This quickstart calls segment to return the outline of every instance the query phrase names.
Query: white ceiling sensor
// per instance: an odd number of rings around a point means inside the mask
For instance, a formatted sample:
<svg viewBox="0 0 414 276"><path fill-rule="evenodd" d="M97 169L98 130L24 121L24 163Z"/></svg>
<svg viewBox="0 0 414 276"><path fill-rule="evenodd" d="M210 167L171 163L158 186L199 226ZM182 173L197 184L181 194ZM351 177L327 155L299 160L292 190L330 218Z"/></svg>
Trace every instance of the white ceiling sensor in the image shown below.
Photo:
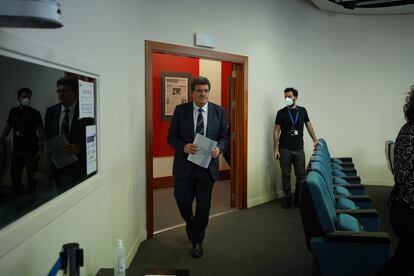
<svg viewBox="0 0 414 276"><path fill-rule="evenodd" d="M34 28L59 28L63 26L61 19L61 15L60 4L55 0L0 0L0 27L11 27Z"/></svg>
<svg viewBox="0 0 414 276"><path fill-rule="evenodd" d="M309 0L312 2L320 9L326 11L338 13L374 15L411 14L414 14L414 1L410 0Z"/></svg>

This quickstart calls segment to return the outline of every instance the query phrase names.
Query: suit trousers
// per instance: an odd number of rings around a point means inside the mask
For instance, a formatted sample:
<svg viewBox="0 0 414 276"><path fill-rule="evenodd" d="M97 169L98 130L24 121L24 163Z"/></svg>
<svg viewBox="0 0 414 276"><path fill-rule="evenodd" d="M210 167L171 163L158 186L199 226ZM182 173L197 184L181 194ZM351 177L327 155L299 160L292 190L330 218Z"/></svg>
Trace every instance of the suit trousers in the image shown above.
<svg viewBox="0 0 414 276"><path fill-rule="evenodd" d="M187 178L180 178L176 177L175 180L174 194L181 216L186 222L188 224L192 225L191 231L189 237L193 243L200 243L203 241L205 234L205 230L208 224L208 222L211 204L212 188L213 190L214 181L211 176L209 170L196 165L192 169L191 175ZM195 197L196 201L196 205L195 214L193 214L192 204Z"/></svg>
<svg viewBox="0 0 414 276"><path fill-rule="evenodd" d="M295 151L280 149L280 166L282 174L283 191L286 197L291 198L291 184L290 182L291 168L293 164L293 166L296 178L295 195L295 199L298 200L299 196L300 183L305 175L305 155L303 150Z"/></svg>
<svg viewBox="0 0 414 276"><path fill-rule="evenodd" d="M14 195L16 196L24 194L24 189L22 181L22 177L24 168L26 168L28 180L28 186L29 192L34 192L36 188L36 181L33 174L37 171L38 167L38 157L36 151L23 151L21 152L13 152L11 159L11 179L12 179Z"/></svg>

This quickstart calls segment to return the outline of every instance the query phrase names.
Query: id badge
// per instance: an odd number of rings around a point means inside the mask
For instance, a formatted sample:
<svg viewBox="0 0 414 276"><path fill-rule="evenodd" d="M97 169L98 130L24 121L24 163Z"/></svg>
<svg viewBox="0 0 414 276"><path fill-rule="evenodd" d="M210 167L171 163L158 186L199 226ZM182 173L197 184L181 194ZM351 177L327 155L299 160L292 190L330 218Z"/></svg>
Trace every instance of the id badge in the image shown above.
<svg viewBox="0 0 414 276"><path fill-rule="evenodd" d="M292 136L297 136L298 134L298 130L293 129L291 130L290 130L289 134Z"/></svg>

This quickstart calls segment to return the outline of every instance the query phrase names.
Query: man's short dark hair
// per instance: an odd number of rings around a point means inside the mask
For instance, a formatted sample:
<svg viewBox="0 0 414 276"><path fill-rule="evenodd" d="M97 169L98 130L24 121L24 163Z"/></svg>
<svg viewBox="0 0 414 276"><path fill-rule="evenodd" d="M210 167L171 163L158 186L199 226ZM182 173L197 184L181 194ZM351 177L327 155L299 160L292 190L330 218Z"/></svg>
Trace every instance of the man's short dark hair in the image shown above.
<svg viewBox="0 0 414 276"><path fill-rule="evenodd" d="M289 87L285 89L284 92L284 93L291 92L292 92L293 96L297 97L298 95L298 90L296 90L296 89L292 87Z"/></svg>
<svg viewBox="0 0 414 276"><path fill-rule="evenodd" d="M61 77L57 82L57 86L61 85L64 86L69 86L71 90L78 94L79 88L79 86L78 79L71 77Z"/></svg>
<svg viewBox="0 0 414 276"><path fill-rule="evenodd" d="M200 76L195 78L194 78L191 83L191 91L194 92L196 85L208 85L209 91L211 87L210 81L205 77Z"/></svg>
<svg viewBox="0 0 414 276"><path fill-rule="evenodd" d="M24 87L26 88L20 88L17 92L17 98L19 99L24 92L30 95L31 98L32 94L32 90L30 88Z"/></svg>

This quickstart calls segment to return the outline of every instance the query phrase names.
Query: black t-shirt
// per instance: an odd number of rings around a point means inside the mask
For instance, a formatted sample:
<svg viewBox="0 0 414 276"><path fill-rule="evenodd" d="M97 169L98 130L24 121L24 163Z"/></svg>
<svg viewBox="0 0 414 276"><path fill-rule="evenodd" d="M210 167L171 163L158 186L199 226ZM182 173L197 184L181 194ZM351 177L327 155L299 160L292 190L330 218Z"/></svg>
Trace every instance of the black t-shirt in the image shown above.
<svg viewBox="0 0 414 276"><path fill-rule="evenodd" d="M37 133L37 127L42 125L42 118L40 112L30 107L14 107L9 111L9 115L7 121L13 129L13 151L38 151L39 149Z"/></svg>
<svg viewBox="0 0 414 276"><path fill-rule="evenodd" d="M297 105L295 109L288 109L288 107L283 108L278 111L276 116L275 123L276 124L281 126L281 132L279 140L279 148L287 150L303 150L303 135L304 123L310 122L306 109ZM293 129L297 131L297 135L291 135ZM297 119L296 123L293 128L293 122Z"/></svg>

